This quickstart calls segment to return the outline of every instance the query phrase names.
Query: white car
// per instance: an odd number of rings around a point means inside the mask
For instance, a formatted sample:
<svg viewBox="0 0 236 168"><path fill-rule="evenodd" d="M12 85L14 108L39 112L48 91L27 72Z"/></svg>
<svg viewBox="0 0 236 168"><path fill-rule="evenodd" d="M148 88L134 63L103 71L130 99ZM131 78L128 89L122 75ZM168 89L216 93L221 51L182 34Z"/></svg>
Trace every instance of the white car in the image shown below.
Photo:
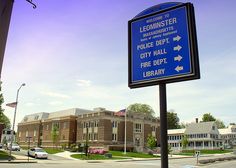
<svg viewBox="0 0 236 168"><path fill-rule="evenodd" d="M20 151L20 146L16 143L12 143L12 148L10 143L7 148L9 151L11 149L13 151Z"/></svg>
<svg viewBox="0 0 236 168"><path fill-rule="evenodd" d="M47 159L48 157L48 153L41 148L39 148L35 147L37 148L32 148L28 151L28 155L36 158L42 158Z"/></svg>

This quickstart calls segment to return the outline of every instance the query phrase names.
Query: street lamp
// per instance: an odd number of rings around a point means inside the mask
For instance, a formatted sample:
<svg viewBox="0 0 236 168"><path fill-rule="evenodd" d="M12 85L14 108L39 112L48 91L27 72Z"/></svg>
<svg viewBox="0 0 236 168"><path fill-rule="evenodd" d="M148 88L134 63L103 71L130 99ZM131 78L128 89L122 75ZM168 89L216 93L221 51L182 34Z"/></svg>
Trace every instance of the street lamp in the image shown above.
<svg viewBox="0 0 236 168"><path fill-rule="evenodd" d="M24 84L20 84L22 85L18 88L16 98L16 102L15 109L14 113L13 124L11 132L11 137L10 150L9 157L9 161L11 161L11 158L12 146L14 135L14 131L15 121L17 108L18 102L18 97L20 89L24 86L25 86L25 83L22 83Z"/></svg>

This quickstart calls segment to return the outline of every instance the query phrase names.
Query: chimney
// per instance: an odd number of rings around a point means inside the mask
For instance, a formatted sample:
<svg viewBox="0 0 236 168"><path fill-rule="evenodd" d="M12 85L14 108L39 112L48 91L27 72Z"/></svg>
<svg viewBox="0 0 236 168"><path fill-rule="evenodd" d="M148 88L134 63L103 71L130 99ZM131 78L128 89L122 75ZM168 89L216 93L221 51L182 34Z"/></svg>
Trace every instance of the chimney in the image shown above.
<svg viewBox="0 0 236 168"><path fill-rule="evenodd" d="M196 118L196 123L198 123L198 118Z"/></svg>

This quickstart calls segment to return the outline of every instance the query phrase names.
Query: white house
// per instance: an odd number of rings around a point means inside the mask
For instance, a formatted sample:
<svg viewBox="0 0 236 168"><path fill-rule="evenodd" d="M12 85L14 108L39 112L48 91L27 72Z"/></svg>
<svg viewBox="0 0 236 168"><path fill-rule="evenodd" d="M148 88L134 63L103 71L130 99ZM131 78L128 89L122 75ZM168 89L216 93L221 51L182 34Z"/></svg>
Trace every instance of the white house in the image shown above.
<svg viewBox="0 0 236 168"><path fill-rule="evenodd" d="M190 150L192 149L196 150L203 149L220 149L222 142L219 132L215 123L213 122L201 122L199 123L192 123L188 125L185 129L180 129L168 130L168 143L172 148L172 150L180 150L182 149L182 145L181 141L184 136L187 136L188 144L186 148L186 149Z"/></svg>
<svg viewBox="0 0 236 168"><path fill-rule="evenodd" d="M229 125L229 127L228 128L220 129L219 130L221 137L221 138L223 142L224 147L231 147L236 146L236 125Z"/></svg>

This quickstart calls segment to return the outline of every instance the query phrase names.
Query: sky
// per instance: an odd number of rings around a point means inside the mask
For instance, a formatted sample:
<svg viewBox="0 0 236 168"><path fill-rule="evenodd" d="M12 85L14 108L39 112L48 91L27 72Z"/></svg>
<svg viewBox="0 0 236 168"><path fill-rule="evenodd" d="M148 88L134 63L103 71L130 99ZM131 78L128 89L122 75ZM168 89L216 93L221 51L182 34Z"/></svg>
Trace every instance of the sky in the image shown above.
<svg viewBox="0 0 236 168"><path fill-rule="evenodd" d="M98 107L103 107L109 110L118 111L125 108L134 103L142 103L150 105L159 117L159 85L131 90L128 86L128 21L147 8L165 2L173 2L169 0L85 0L32 0L38 5L35 10L26 0L15 0L12 15L5 54L2 72L2 91L6 103L14 102L16 98L16 92L23 82L27 85L20 89L16 119L16 123L20 122L25 115L40 112L52 112L72 108L92 109ZM204 113L211 113L214 117L223 121L226 125L236 121L235 109L236 91L236 47L235 43L236 35L236 19L235 0L220 1L212 0L193 0L181 2L190 2L194 4L199 54L201 79L167 84L167 109L176 112L181 122L194 122L196 117L201 119ZM14 109L3 105L6 115L13 121Z"/></svg>

